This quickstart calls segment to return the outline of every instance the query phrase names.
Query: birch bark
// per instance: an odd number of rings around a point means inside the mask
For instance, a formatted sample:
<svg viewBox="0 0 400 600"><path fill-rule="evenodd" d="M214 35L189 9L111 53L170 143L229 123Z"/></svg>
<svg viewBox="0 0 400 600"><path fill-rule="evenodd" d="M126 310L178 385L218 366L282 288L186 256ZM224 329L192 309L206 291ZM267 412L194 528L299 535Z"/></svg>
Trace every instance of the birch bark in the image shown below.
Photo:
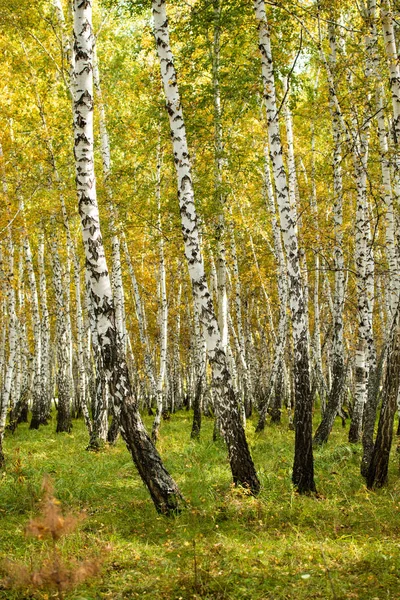
<svg viewBox="0 0 400 600"><path fill-rule="evenodd" d="M400 342L399 319L399 310L397 310L392 323L387 360L386 374L383 394L382 405L378 426L377 434L370 462L368 468L366 479L368 488L381 487L387 483L389 459L392 441L394 420L396 409L396 402L399 390L400 375Z"/></svg>
<svg viewBox="0 0 400 600"><path fill-rule="evenodd" d="M51 392L51 380L50 373L51 369L50 358L50 318L47 301L47 286L45 270L45 253L44 234L42 233L39 239L38 264L39 276L39 285L42 311L41 334L42 344L41 367L42 392L45 409L45 413L44 417L47 422L51 417L51 403L52 399Z"/></svg>
<svg viewBox="0 0 400 600"><path fill-rule="evenodd" d="M363 14L368 33L366 39L366 46L367 74L373 77L377 85L375 95L376 110L382 179L382 185L386 210L386 225L385 232L387 261L389 266L388 289L388 306L389 324L394 320L398 304L399 290L399 275L396 251L394 215L389 155L388 132L386 128L384 111L383 90L379 60L376 9L376 0L369 0ZM377 364L374 343L371 344L370 371L368 386L368 397L363 420L363 455L361 465L361 474L367 477L374 448L373 440L376 418L377 407L379 402L379 387L382 369L382 364L386 355L386 341L382 350L380 359ZM373 277L373 257L370 251L368 257L370 266L368 270L369 279L368 284L369 318L372 323L373 300L374 296ZM388 337L390 337L391 325L389 325ZM380 307L383 309L383 302Z"/></svg>
<svg viewBox="0 0 400 600"><path fill-rule="evenodd" d="M207 346L208 356L212 371L214 388L216 395L216 410L222 429L224 438L227 444L233 479L235 483L248 486L253 493L257 493L260 487L241 421L237 399L234 392L221 337L205 275L204 264L199 241L198 219L196 213L189 155L184 122L172 52L169 41L168 21L166 13L165 0L153 0L152 5L154 30L169 118L178 186L178 194L181 216L182 231L192 287L194 301L198 309Z"/></svg>
<svg viewBox="0 0 400 600"><path fill-rule="evenodd" d="M116 328L114 304L101 233L94 172L93 137L93 82L92 78L93 58L92 7L91 0L74 0L74 31L75 69L77 86L74 105L74 151L79 212L81 217L83 238L86 258L86 268L90 286L90 295L97 317L97 332L103 360L103 365L114 402L114 409L119 421L121 433L142 479L147 486L157 510L167 514L178 510L180 493L176 484L165 468L143 425L139 412L137 402L133 395L126 361Z"/></svg>
<svg viewBox="0 0 400 600"><path fill-rule="evenodd" d="M159 313L160 341L160 348L159 371L157 386L157 398L156 415L153 423L152 434L152 439L154 443L158 438L159 430L163 408L164 392L163 390L166 377L167 355L168 325L168 309L166 285L166 275L164 249L164 241L162 229L161 214L161 150L159 141L157 152L156 181L156 194L158 213L158 228L160 236L159 247L159 303L160 309Z"/></svg>
<svg viewBox="0 0 400 600"><path fill-rule="evenodd" d="M222 117L221 112L221 101L219 75L220 65L220 47L221 29L220 25L221 13L220 0L213 0L214 26L212 56L212 78L214 113L214 191L216 203L220 212L216 230L216 235L218 244L217 255L217 269L218 323L221 334L221 339L222 347L226 352L228 344L228 303L226 279L226 251L225 236L226 238L224 208L225 200L222 187L223 165Z"/></svg>
<svg viewBox="0 0 400 600"><path fill-rule="evenodd" d="M64 226L66 233L68 250L73 262L73 272L75 291L75 303L77 354L78 374L78 408L81 406L89 433L91 435L91 429L88 408L88 400L87 396L84 351L84 332L81 293L81 281L79 260L69 226L69 221L64 199L61 189L61 183L52 146L50 137L47 131L47 127L43 112L41 110L42 120L48 143L47 143L54 174L57 185L60 192L60 199ZM67 66L68 73L66 85L72 101L72 111L76 86L76 81L74 69L75 60L74 49L66 32L66 27L63 9L61 0L53 0L53 4L55 8L61 32L63 57Z"/></svg>
<svg viewBox="0 0 400 600"><path fill-rule="evenodd" d="M25 254L25 262L28 278L30 293L32 316L32 321L34 344L34 375L32 405L32 416L30 426L31 429L38 429L40 424L45 424L45 410L42 393L41 385L42 381L41 376L41 356L42 352L41 331L41 322L39 308L39 303L36 280L36 276L34 270L30 242L25 228L24 242Z"/></svg>
<svg viewBox="0 0 400 600"><path fill-rule="evenodd" d="M373 251L370 241L370 231L367 195L367 177L369 142L370 119L366 119L363 125L359 128L357 116L353 107L352 122L353 154L354 174L357 188L356 207L355 240L355 255L358 319L358 326L356 360L355 394L351 424L349 430L349 442L356 443L361 440L363 414L368 395L368 381L375 367L375 352L372 327L372 304L374 293L374 270Z"/></svg>
<svg viewBox="0 0 400 600"><path fill-rule="evenodd" d="M3 442L8 411L10 404L10 398L11 390L16 364L16 360L18 340L18 322L16 312L16 308L14 282L14 249L10 229L7 236L7 260L3 260L0 255L0 273L5 285L7 297L7 306L9 325L8 335L9 349L8 361L7 361L1 393L0 416L0 467L4 467L5 459L3 448Z"/></svg>
<svg viewBox="0 0 400 600"><path fill-rule="evenodd" d="M57 388L58 392L57 415L57 425L56 429L57 433L64 432L69 433L72 425L71 420L71 400L69 347L68 328L66 314L67 309L65 295L65 290L63 284L63 277L56 235L56 230L54 218L51 223L51 241L53 273L53 283L57 310L56 315L57 362Z"/></svg>
<svg viewBox="0 0 400 600"><path fill-rule="evenodd" d="M125 353L127 349L126 340L125 308L120 249L120 241L118 233L117 220L117 212L113 200L109 179L111 172L111 155L110 144L106 120L106 115L101 86L98 58L97 57L96 46L93 47L93 81L95 88L97 101L99 112L101 148L103 172L103 180L109 203L110 211L110 221L112 236L111 244L112 246L112 283L115 305L116 324L118 333Z"/></svg>

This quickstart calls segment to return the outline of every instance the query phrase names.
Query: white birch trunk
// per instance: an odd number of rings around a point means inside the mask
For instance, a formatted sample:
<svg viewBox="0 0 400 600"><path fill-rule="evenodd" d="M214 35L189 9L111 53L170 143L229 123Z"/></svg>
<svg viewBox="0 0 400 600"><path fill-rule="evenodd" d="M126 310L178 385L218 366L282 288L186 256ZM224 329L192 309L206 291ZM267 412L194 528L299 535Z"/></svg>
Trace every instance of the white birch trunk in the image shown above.
<svg viewBox="0 0 400 600"><path fill-rule="evenodd" d="M207 346L208 355L213 375L213 382L216 395L216 408L228 450L234 482L246 485L256 494L259 489L259 483L250 454L240 416L238 404L234 392L220 333L206 279L203 258L201 253L191 173L191 168L182 109L179 94L175 68L169 41L168 23L165 5L165 0L153 0L152 5L154 30L169 118L178 186L178 193L185 250L192 286L194 301L198 310Z"/></svg>
<svg viewBox="0 0 400 600"><path fill-rule="evenodd" d="M265 157L264 168L264 197L266 205L271 221L273 237L273 247L275 256L277 263L277 278L279 305L279 316L278 329L274 359L269 379L263 404L260 408L260 413L256 431L262 431L264 428L268 409L277 383L280 383L278 377L283 368L283 360L288 328L287 319L288 288L287 271L286 262L282 245L281 233L276 216L276 210L274 193L270 173L270 160L267 146L265 146L264 153ZM278 393L272 408L272 416L275 423L280 421L281 408L280 404L281 400Z"/></svg>
<svg viewBox="0 0 400 600"><path fill-rule="evenodd" d="M39 285L42 311L41 332L42 347L41 362L41 380L43 399L45 406L45 413L44 417L47 422L51 416L51 399L52 401L50 378L50 372L51 368L50 363L50 319L47 301L47 286L45 270L45 253L44 234L42 233L39 239L38 264L39 278Z"/></svg>
<svg viewBox="0 0 400 600"><path fill-rule="evenodd" d="M48 146L56 182L60 190L60 197L64 227L66 232L68 252L72 258L73 266L73 274L75 290L75 306L77 345L78 387L78 408L81 407L89 433L91 435L91 427L88 413L85 364L84 355L84 333L81 294L81 284L79 260L71 234L64 198L61 192L61 183L51 142L51 137L47 134ZM75 62L75 58L74 49L66 32L66 25L61 0L53 0L53 4L55 8L58 22L61 31L62 45L62 54L68 70L67 80L66 84L70 94L73 110L76 86L76 80L74 68ZM45 131L47 132L47 127L42 110L42 119Z"/></svg>
<svg viewBox="0 0 400 600"><path fill-rule="evenodd" d="M116 328L114 306L110 278L108 272L101 233L95 183L93 141L93 81L92 77L93 59L92 6L91 0L74 0L74 34L76 89L74 108L74 149L78 203L81 221L86 260L86 268L90 289L90 296L97 316L96 327L103 360L103 366L114 402L114 412L118 419L120 430L141 477L147 486L157 510L166 514L177 511L180 495L177 486L166 470L144 427L138 409L137 402L133 395L125 357Z"/></svg>
<svg viewBox="0 0 400 600"><path fill-rule="evenodd" d="M164 399L164 387L166 375L167 357L168 323L168 308L166 286L166 275L164 249L164 241L162 229L161 212L161 156L160 139L157 150L156 183L156 194L158 213L158 229L160 237L159 246L159 308L160 346L159 369L157 384L157 399L156 414L153 425L152 432L152 439L154 443L158 438Z"/></svg>
<svg viewBox="0 0 400 600"><path fill-rule="evenodd" d="M1 393L0 418L0 467L4 466L5 459L3 451L3 442L7 416L10 404L11 389L15 371L16 363L18 340L18 322L16 312L16 307L14 283L14 252L13 243L10 229L7 236L7 261L0 256L0 275L4 282L7 296L7 308L9 324L8 332L9 352Z"/></svg>
<svg viewBox="0 0 400 600"><path fill-rule="evenodd" d="M53 271L53 280L56 308L56 333L57 355L57 388L58 392L57 415L57 425L56 429L57 433L64 432L70 433L71 428L71 403L70 370L69 343L67 317L66 313L67 309L65 294L65 289L63 285L63 275L56 236L56 230L55 219L51 220L51 251Z"/></svg>
<svg viewBox="0 0 400 600"><path fill-rule="evenodd" d="M93 352L94 372L94 378L95 380L91 404L92 420L90 424L90 435L89 444L86 450L95 451L101 450L107 440L108 428L108 393L106 376L98 336L95 309L92 303L90 292L90 285L87 278L86 285L88 309L91 337L91 344Z"/></svg>
<svg viewBox="0 0 400 600"><path fill-rule="evenodd" d="M41 368L42 360L41 356L42 352L41 345L41 322L39 308L39 303L36 280L33 264L31 248L27 233L25 228L24 242L25 254L25 263L28 279L30 294L32 317L32 322L34 345L34 368L32 417L30 425L31 429L37 429L45 417L42 392L41 387ZM23 209L23 205L20 207Z"/></svg>

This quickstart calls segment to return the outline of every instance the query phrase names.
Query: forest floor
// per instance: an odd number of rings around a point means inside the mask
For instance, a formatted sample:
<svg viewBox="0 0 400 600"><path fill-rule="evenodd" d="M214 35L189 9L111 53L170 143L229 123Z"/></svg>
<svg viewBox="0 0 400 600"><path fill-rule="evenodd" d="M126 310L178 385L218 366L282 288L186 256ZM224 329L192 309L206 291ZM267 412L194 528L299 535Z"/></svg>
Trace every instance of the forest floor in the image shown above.
<svg viewBox="0 0 400 600"><path fill-rule="evenodd" d="M262 491L257 498L250 497L242 490L233 488L223 442L212 443L213 422L204 418L201 441L190 441L191 414L183 412L162 423L159 450L187 500L187 506L178 517L166 518L157 514L122 441L98 453L85 452L88 437L82 421L75 421L71 434L54 434L54 423L37 431L29 431L26 425L20 426L15 434L6 437L7 467L0 480L0 555L33 566L50 550L48 542L25 536L26 524L40 512L41 485L45 473L53 479L56 495L65 510L85 514L77 529L60 540L58 546L63 557L102 556L103 564L100 575L66 594L65 600L81 600L147 598L152 600L331 599L400 599L400 482L397 457L392 457L388 486L376 492L368 492L359 472L361 447L349 445L338 421L327 446L315 451L315 472L319 496L303 497L294 493L290 480L294 435L284 423L280 426L268 425L262 434L254 434L254 423L249 422L247 428L249 441L262 484ZM54 592L3 589L0 582L0 599L57 598Z"/></svg>

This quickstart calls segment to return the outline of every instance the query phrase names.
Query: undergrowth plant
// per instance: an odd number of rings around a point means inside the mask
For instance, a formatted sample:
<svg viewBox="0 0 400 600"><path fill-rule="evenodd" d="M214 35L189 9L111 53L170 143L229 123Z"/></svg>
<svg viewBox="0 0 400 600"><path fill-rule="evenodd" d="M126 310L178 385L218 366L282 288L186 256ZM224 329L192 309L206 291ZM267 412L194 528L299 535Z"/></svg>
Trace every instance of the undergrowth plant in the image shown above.
<svg viewBox="0 0 400 600"><path fill-rule="evenodd" d="M43 480L42 487L44 493L41 502L41 510L39 516L31 520L26 527L25 532L26 537L33 537L44 542L36 560L29 565L24 562L6 559L2 562L1 566L4 576L1 582L2 588L24 591L32 598L42 591L56 592L54 596L62 600L66 592L72 590L80 584L98 574L103 561L97 556L92 555L81 561L71 556L64 559L59 547L60 539L69 534L74 532L84 517L83 513L74 514L70 513L63 514L61 503L55 496L53 484L50 478L46 476Z"/></svg>

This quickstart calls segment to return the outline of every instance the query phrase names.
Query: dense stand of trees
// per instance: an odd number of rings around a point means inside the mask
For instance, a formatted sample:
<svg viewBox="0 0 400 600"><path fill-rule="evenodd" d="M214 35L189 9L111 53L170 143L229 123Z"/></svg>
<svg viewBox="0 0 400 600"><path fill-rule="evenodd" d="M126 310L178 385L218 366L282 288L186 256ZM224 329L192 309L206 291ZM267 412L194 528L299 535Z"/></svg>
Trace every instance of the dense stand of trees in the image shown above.
<svg viewBox="0 0 400 600"><path fill-rule="evenodd" d="M140 3L132 1L42 0L33 7L24 1L1 4L0 176L2 181L0 224L0 464L7 462L6 431L29 419L32 430L50 422L55 404L57 432L69 432L75 418L83 417L88 428L88 449L99 450L120 432L158 511L166 514L180 509L181 495L156 448L162 421L179 409L193 409L192 438L201 436L201 414L215 417L215 431L225 442L233 480L257 495L260 485L245 434L252 414L259 433L283 418L294 431L293 484L300 493L315 493L313 447L327 443L336 417L349 426L349 443L363 443L362 473L369 487L385 484L399 391L400 191L400 89L398 3L372 0L357 3L334 0L311 4L254 2L254 6L226 0ZM145 430L140 411L155 415L151 436Z"/></svg>

